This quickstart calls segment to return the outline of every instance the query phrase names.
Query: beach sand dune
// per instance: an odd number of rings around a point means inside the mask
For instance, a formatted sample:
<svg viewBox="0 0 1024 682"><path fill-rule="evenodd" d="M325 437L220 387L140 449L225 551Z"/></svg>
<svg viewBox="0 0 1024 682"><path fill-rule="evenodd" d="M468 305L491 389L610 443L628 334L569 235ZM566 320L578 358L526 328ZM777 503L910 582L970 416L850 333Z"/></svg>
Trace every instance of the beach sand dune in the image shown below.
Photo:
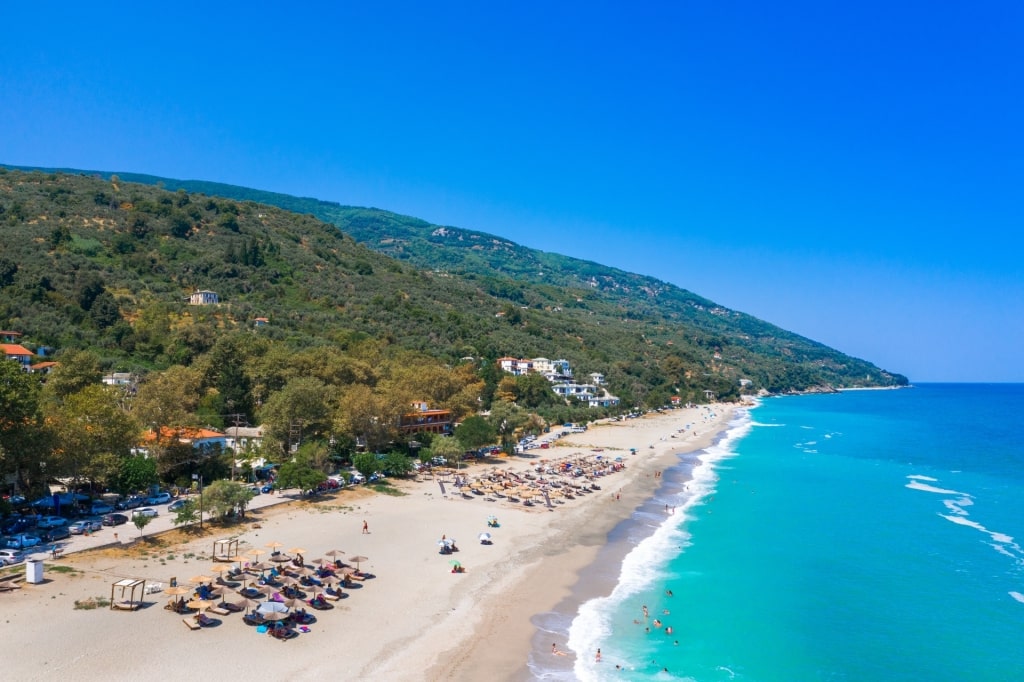
<svg viewBox="0 0 1024 682"><path fill-rule="evenodd" d="M246 524L233 529L217 529L198 539L180 534L118 548L69 555L47 565L46 582L0 595L6 676L27 681L71 674L77 679L151 679L177 675L309 679L327 674L394 680L526 679L525 665L533 632L530 616L552 608L568 593L581 569L590 564L613 526L631 513L659 485L654 473L674 464L677 454L705 447L726 427L730 406L684 409L603 425L557 440L550 448L463 470L471 478L499 469L530 473L543 460L623 457L625 470L597 479L602 489L547 509L542 503L529 508L501 499L463 498L448 484L443 495L436 479L397 482L398 496L348 489L316 502L299 501L263 509ZM120 578L139 578L166 586L174 576L181 585L197 574L210 574L213 539L236 535L242 552L279 541L284 548L302 547L308 563L330 549L367 557L359 567L370 575L297 638L281 643L242 623L241 615L215 616L220 624L194 631L182 624L182 617L164 609L166 594L147 594L147 607L135 612L75 608L75 602L110 597L111 584ZM439 554L438 540L455 538L459 550L450 555ZM490 531L493 545L480 544L478 534ZM465 573L451 573L453 559L465 566ZM486 525L490 515L498 517L498 528Z"/></svg>

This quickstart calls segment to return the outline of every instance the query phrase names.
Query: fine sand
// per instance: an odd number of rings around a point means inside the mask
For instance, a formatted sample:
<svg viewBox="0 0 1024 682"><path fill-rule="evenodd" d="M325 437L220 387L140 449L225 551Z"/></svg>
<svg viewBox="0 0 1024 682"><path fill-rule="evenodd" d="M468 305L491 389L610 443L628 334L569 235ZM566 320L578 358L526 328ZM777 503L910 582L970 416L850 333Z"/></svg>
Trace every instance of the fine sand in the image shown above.
<svg viewBox="0 0 1024 682"><path fill-rule="evenodd" d="M6 678L32 680L71 675L78 679L156 679L176 675L305 679L337 674L358 679L425 680L529 679L526 664L534 631L530 616L554 608L571 590L580 571L593 561L611 529L651 495L661 480L654 475L677 462L677 454L707 447L726 427L733 406L717 405L679 410L596 426L520 456L473 464L459 472L471 479L499 469L526 473L545 462L569 458L609 462L621 456L625 469L593 480L602 489L546 508L541 499L531 508L502 499L462 498L447 479L444 496L437 478L395 483L402 495L384 495L365 490L343 490L314 502L298 501L258 509L246 523L226 529L208 527L200 537L175 532L128 544L139 533L122 525L119 536L127 544L45 560L45 581L0 595ZM110 597L112 582L132 577L167 586L172 576L185 585L193 575L211 575L213 541L236 536L241 553L279 541L282 551L301 546L307 563L336 548L346 557L365 556L359 567L371 575L329 611L315 613L319 620L295 639L281 643L243 623L240 615L212 616L220 623L194 632L163 607L169 597L161 593L146 594L144 608L134 612L76 608L76 601ZM443 536L457 540L458 553L439 555L437 541ZM451 560L461 561L467 572L451 574ZM494 544L482 546L477 537L489 530ZM496 515L500 527L488 528L487 516Z"/></svg>

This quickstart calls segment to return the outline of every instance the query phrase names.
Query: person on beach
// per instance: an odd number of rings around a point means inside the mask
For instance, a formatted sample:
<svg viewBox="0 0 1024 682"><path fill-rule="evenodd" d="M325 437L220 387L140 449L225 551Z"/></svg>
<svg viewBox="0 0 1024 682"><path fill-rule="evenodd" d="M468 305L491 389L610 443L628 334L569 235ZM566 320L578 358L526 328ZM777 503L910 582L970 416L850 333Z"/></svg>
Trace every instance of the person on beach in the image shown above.
<svg viewBox="0 0 1024 682"><path fill-rule="evenodd" d="M599 663L600 662L602 657L601 650L599 647L596 652L595 661Z"/></svg>
<svg viewBox="0 0 1024 682"><path fill-rule="evenodd" d="M362 533L365 534L369 534L368 526L368 522L364 519L362 529Z"/></svg>

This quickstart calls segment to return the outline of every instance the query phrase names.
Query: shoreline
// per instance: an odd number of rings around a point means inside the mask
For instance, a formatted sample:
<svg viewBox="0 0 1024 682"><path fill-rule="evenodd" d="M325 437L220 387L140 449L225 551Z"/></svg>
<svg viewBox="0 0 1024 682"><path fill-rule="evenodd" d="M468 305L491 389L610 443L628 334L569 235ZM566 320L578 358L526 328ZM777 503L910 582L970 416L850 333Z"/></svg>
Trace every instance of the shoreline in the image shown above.
<svg viewBox="0 0 1024 682"><path fill-rule="evenodd" d="M463 474L476 478L500 467L525 473L549 459L623 457L624 470L595 479L602 489L546 508L478 497L443 494L437 480L395 481L396 496L348 488L326 499L294 501L254 511L252 520L235 528L209 530L199 537L182 534L156 537L113 548L73 554L46 564L43 582L0 595L6 622L5 640L12 651L34 652L9 662L9 676L24 680L47 679L62 673L88 678L166 675L175 668L172 659L186 653L191 670L221 670L230 659L232 674L282 676L305 681L325 672L393 680L531 679L527 666L537 630L534 617L551 611L571 595L583 571L599 559L612 531L668 483L654 474L680 464L680 455L705 449L721 434L740 405L717 405L668 411L636 419L595 425L589 431L561 438L548 449L462 469ZM162 606L168 598L157 589L140 611L83 610L75 603L110 596L112 582L131 577L166 587L174 575L180 583L210 570L213 540L235 536L241 552L261 550L273 541L307 549L307 562L332 549L367 557L360 568L376 576L353 589L304 634L286 644L269 644L235 615L223 616L217 626L192 632ZM460 539L456 557L468 570L455 576L449 569L450 556L438 556L437 540L443 536ZM492 531L493 545L477 543L478 533ZM489 513L497 516L501 526L490 530L485 522ZM43 641L61 641L61 648L38 646ZM366 520L370 533L360 532Z"/></svg>
<svg viewBox="0 0 1024 682"><path fill-rule="evenodd" d="M564 619L567 628L576 609L585 601L609 592L616 583L623 559L634 546L624 539L608 541L612 534L636 525L636 513L667 489L685 485L686 479L654 475L687 465L686 459L710 447L721 439L740 405L715 404L686 411L686 418L709 409L716 417L695 423L680 443L681 427L687 420L670 412L653 418L662 423L649 430L655 439L646 446L647 458L642 451L627 461L633 475L620 489L615 478L606 481L621 498L613 501L610 494L597 502L602 508L586 510L586 521L570 520L569 524L576 532L575 545L559 549L554 538L547 540L547 559L540 565L531 565L500 598L511 605L485 619L478 637L464 639L461 644L464 649L457 659L439 662L430 668L425 680L476 680L485 677L513 682L535 679L530 667L531 657L550 651L541 637L545 618ZM567 649L565 635L553 638L564 656L566 674L571 674L575 653ZM510 670L509 674L499 677L494 672L501 669ZM603 570L597 563L606 559Z"/></svg>

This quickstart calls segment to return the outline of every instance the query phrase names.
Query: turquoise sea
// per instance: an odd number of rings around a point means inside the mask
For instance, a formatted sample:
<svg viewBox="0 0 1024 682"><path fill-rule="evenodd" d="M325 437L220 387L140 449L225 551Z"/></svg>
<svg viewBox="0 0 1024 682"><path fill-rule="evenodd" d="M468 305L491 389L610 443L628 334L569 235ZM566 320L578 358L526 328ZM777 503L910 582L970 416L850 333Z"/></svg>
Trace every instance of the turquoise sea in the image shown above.
<svg viewBox="0 0 1024 682"><path fill-rule="evenodd" d="M1024 385L925 384L902 390L864 391L764 399L757 407L741 412L721 441L708 450L682 457L659 493L608 539L620 559L592 568L590 582L607 582L605 596L588 598L571 612L538 617L543 639L561 631L575 655L572 672L550 668L536 651L530 671L538 678L782 682L817 681L999 681L1024 679L1024 552L1017 538L1024 537L1024 452L1018 428L1024 409Z"/></svg>

